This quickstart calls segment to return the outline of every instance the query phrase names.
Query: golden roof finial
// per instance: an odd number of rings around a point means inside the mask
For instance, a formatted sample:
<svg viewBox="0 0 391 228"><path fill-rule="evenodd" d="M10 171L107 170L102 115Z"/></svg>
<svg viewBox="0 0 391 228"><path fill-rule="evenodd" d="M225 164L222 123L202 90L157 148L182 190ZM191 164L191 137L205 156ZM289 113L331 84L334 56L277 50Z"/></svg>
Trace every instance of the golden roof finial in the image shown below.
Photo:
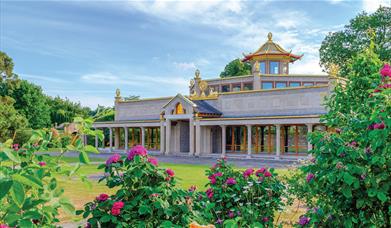
<svg viewBox="0 0 391 228"><path fill-rule="evenodd" d="M198 79L200 78L200 71L197 69L196 68L195 74L195 78Z"/></svg>
<svg viewBox="0 0 391 228"><path fill-rule="evenodd" d="M117 87L116 92L115 101L121 101L121 96L119 87L118 89Z"/></svg>
<svg viewBox="0 0 391 228"><path fill-rule="evenodd" d="M272 41L272 33L270 31L267 36L268 37L268 41Z"/></svg>

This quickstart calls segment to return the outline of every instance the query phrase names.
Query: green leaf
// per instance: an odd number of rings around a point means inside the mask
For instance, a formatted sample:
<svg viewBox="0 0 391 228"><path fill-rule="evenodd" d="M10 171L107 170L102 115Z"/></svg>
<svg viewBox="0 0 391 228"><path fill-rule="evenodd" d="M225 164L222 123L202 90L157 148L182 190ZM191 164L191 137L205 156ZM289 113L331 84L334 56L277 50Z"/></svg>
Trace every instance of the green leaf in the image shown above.
<svg viewBox="0 0 391 228"><path fill-rule="evenodd" d="M352 193L351 188L346 186L346 187L343 188L341 192L342 192L343 195L347 198L351 198L352 197Z"/></svg>
<svg viewBox="0 0 391 228"><path fill-rule="evenodd" d="M140 206L138 211L140 215L142 215L150 213L151 210L150 207L146 206L147 205L144 205Z"/></svg>
<svg viewBox="0 0 391 228"><path fill-rule="evenodd" d="M39 189L43 188L43 185L41 181L37 178L31 175L28 176L24 175L15 174L11 177L15 180L21 183L35 188L39 188Z"/></svg>
<svg viewBox="0 0 391 228"><path fill-rule="evenodd" d="M21 208L24 202L25 198L25 193L24 188L22 184L16 181L14 181L11 190L11 196L14 202Z"/></svg>
<svg viewBox="0 0 391 228"><path fill-rule="evenodd" d="M0 189L0 201L6 194L7 196L7 194L12 186L13 182L12 180L5 180L7 181L1 180L0 183L1 188Z"/></svg>
<svg viewBox="0 0 391 228"><path fill-rule="evenodd" d="M89 158L86 152L84 151L80 151L79 157L79 161L82 163L87 164L89 164L90 160L89 162Z"/></svg>
<svg viewBox="0 0 391 228"><path fill-rule="evenodd" d="M377 198L383 202L383 203L387 201L387 196L382 192L378 192L377 194Z"/></svg>
<svg viewBox="0 0 391 228"><path fill-rule="evenodd" d="M349 174L350 173L345 172L343 178L344 178L344 182L348 184L349 185L351 185L353 182L354 177Z"/></svg>
<svg viewBox="0 0 391 228"><path fill-rule="evenodd" d="M19 226L25 228L32 228L33 226L33 224L31 220L29 219L23 219L25 220L21 220L19 223Z"/></svg>
<svg viewBox="0 0 391 228"><path fill-rule="evenodd" d="M60 204L62 209L64 209L66 212L70 214L74 214L75 210L75 208L71 202L66 198L61 198L59 201Z"/></svg>
<svg viewBox="0 0 391 228"><path fill-rule="evenodd" d="M19 164L20 162L21 164L21 161L17 153L14 151L8 148L3 148L2 152L12 161Z"/></svg>
<svg viewBox="0 0 391 228"><path fill-rule="evenodd" d="M84 148L85 151L89 153L99 153L99 151L94 147L90 145L86 145Z"/></svg>
<svg viewBox="0 0 391 228"><path fill-rule="evenodd" d="M105 214L107 215L105 215L100 218L100 222L105 223L110 221L111 219L111 215Z"/></svg>

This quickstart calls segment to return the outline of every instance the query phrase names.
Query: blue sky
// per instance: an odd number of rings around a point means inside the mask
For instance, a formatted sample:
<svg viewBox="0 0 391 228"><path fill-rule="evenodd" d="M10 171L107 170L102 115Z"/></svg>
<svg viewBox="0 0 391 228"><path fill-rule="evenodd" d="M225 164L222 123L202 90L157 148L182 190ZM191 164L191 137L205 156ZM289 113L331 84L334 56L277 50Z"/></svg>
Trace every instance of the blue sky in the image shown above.
<svg viewBox="0 0 391 228"><path fill-rule="evenodd" d="M390 6L390 0L342 1L338 0L298 1L278 0L256 1L212 0L204 1L36 1L14 1L0 0L0 50L5 52L13 58L15 63L15 73L41 86L48 95L66 97L74 101L79 101L85 106L95 107L99 104L109 106L113 105L115 89L120 88L123 95L139 95L144 98L151 97L170 96L179 93L187 94L188 83L196 68L200 69L202 78L213 78L218 76L227 62L246 53L254 51L264 42L269 31L273 33L273 39L286 49L298 54L304 54L304 58L291 67L291 73L301 73L320 74L321 70L318 65L318 50L323 39L328 32L339 30L361 11L374 12L379 4Z"/></svg>

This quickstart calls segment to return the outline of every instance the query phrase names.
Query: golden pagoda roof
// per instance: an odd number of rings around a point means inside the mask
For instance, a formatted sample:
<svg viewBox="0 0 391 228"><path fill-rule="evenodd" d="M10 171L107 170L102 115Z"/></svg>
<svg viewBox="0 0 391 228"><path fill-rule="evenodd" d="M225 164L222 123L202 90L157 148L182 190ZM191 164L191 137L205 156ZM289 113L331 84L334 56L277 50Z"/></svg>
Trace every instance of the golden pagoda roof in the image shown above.
<svg viewBox="0 0 391 228"><path fill-rule="evenodd" d="M286 59L290 61L291 62L293 62L301 58L304 55L296 55L283 49L279 44L273 42L272 39L272 34L270 31L268 34L268 41L266 42L256 51L247 55L244 54L244 59L241 60L244 62L252 60L262 60L271 59L275 60L282 59Z"/></svg>

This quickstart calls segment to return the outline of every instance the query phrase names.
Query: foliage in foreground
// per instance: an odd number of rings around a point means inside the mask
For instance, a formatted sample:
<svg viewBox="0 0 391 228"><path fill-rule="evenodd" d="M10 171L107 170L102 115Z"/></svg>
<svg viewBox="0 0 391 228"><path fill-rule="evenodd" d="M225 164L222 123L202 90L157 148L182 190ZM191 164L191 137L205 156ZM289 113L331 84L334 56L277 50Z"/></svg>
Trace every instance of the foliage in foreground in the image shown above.
<svg viewBox="0 0 391 228"><path fill-rule="evenodd" d="M107 160L106 164L101 165L99 168L104 169L106 174L100 181L106 181L106 185L110 188L119 188L115 194L110 196L104 193L100 194L94 201L86 204L83 212L78 210L78 214L83 213L84 218L91 216L88 220L88 226L97 227L130 227L157 227L161 226L168 227L181 227L186 226L191 223L195 217L195 213L192 209L194 191L186 191L181 189L175 188L176 179L173 171L169 169L166 170L158 167L158 163L156 159L147 155L146 149L141 146L134 146L126 156L114 155Z"/></svg>
<svg viewBox="0 0 391 228"><path fill-rule="evenodd" d="M390 82L391 74L391 67L387 63L379 73L381 62L371 48L364 53L355 58L351 66L346 85L337 85L327 104L329 111L324 117L324 122L328 127L336 129L335 132L317 132L310 137L314 146L312 163L301 167L302 174L292 180L292 188L299 199L304 199L309 208L308 213L300 218L299 226L324 227L391 227L391 133L390 129L391 123L391 86Z"/></svg>
<svg viewBox="0 0 391 228"><path fill-rule="evenodd" d="M207 185L209 187L203 197L199 208L202 218L209 223L215 224L218 227L272 227L273 225L275 212L281 209L284 204L282 200L285 194L285 187L282 182L278 179L274 169L261 168L256 170L251 168L244 171L235 170L223 159L217 162L212 168L206 171L209 181Z"/></svg>
<svg viewBox="0 0 391 228"><path fill-rule="evenodd" d="M80 136L84 134L101 136L100 132L90 130L92 121L85 121L81 119L75 119L78 127L78 133L74 135L72 139L59 156L55 157L35 152L40 151L45 151L49 145L54 144L59 147L63 135L58 134L56 130L42 130L34 131L28 142L21 146L14 144L9 140L4 143L0 143L0 223L2 228L11 227L55 227L54 223L59 222L58 217L58 210L61 208L70 213L74 213L74 208L70 201L62 195L64 191L58 184L57 177L62 176L69 177L74 175L80 167L80 163L70 169L66 163L60 162L66 150L77 151L80 153L80 162L88 164L88 152L98 152L91 146L84 146Z"/></svg>

